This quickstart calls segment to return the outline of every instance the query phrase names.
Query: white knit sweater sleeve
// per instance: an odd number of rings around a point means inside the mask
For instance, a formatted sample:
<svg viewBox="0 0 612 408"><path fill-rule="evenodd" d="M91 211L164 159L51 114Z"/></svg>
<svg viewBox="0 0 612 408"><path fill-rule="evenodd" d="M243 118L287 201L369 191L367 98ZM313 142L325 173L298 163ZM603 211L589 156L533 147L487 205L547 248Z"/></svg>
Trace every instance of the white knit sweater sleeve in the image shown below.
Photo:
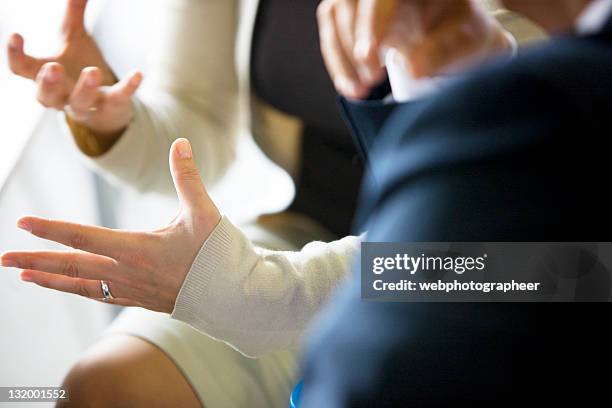
<svg viewBox="0 0 612 408"><path fill-rule="evenodd" d="M298 346L300 338L310 320L328 299L335 288L343 281L360 247L361 237L351 236L331 243L315 242L309 243L300 252L272 251L254 247L246 236L224 217L200 250L179 293L172 316L215 338L226 342L247 356L259 356L278 350Z"/></svg>

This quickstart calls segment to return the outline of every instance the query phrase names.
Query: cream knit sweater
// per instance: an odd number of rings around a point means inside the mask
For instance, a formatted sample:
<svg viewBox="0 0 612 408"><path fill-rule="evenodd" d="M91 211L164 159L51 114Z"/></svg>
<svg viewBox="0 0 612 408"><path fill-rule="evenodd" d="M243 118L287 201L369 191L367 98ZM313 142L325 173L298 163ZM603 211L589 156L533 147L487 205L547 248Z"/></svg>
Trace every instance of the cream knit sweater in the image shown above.
<svg viewBox="0 0 612 408"><path fill-rule="evenodd" d="M272 351L296 346L304 329L310 320L326 301L345 276L359 248L360 237L350 236L331 243L315 242L309 243L300 252L274 251L254 247L246 236L228 220L224 217L200 250L179 293L172 317L185 322L215 338L225 341L248 356L259 356Z"/></svg>

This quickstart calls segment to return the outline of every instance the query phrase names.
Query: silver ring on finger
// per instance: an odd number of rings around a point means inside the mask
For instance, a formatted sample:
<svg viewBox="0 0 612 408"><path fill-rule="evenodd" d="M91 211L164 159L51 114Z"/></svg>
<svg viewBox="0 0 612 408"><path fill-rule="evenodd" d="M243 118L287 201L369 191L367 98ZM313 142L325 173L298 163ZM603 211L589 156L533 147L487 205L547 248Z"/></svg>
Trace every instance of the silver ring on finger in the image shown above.
<svg viewBox="0 0 612 408"><path fill-rule="evenodd" d="M107 302L114 299L114 297L111 292L109 286L107 282L101 279L100 283L103 296L103 301Z"/></svg>

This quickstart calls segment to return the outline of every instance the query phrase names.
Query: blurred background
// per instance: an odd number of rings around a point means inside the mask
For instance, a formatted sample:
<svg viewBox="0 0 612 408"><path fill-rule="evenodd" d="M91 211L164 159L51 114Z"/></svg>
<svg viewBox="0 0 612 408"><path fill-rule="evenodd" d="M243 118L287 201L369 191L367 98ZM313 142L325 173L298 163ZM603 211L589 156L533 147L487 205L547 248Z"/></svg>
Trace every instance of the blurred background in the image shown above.
<svg viewBox="0 0 612 408"><path fill-rule="evenodd" d="M58 47L57 25L62 17L63 0L0 0L0 41L2 48L0 63L0 252L10 248L50 248L54 246L33 239L15 228L15 219L26 213L34 213L49 217L71 218L83 222L101 222L97 203L95 178L74 157L69 160L66 156L77 156L64 138L60 137L55 113L46 111L35 102L35 89L32 83L8 74L5 46L9 34L18 31L26 37L28 51L37 55L46 55ZM92 342L110 320L113 313L112 309L78 298L40 290L20 282L17 271L0 268L0 386L48 386L58 384L66 371L88 344Z"/></svg>
<svg viewBox="0 0 612 408"><path fill-rule="evenodd" d="M59 30L65 7L65 0L0 0L0 192L0 252L10 249L59 249L54 245L31 237L15 228L16 219L27 214L119 228L148 229L161 227L171 220L177 211L176 199L152 195L139 195L127 189L110 185L89 170L69 137L60 131L61 114L43 109L36 101L34 83L17 77L8 72L5 49L7 38L12 32L20 32L26 39L26 52L38 56L49 56L60 47ZM64 294L49 291L19 281L18 271L0 267L0 386L58 386L70 367L87 346L95 341L118 312L118 308ZM146 77L150 52L159 34L156 30L162 0L90 0L87 12L87 25L98 41L111 66L119 77L134 69L141 69ZM293 186L289 178L267 160L255 146L247 134L239 142L237 164L211 193L224 213L238 223L247 222L259 214L284 208L292 198ZM46 405L38 403L31 406L42 407ZM257 180L267 180L263 186ZM11 405L0 403L0 407Z"/></svg>

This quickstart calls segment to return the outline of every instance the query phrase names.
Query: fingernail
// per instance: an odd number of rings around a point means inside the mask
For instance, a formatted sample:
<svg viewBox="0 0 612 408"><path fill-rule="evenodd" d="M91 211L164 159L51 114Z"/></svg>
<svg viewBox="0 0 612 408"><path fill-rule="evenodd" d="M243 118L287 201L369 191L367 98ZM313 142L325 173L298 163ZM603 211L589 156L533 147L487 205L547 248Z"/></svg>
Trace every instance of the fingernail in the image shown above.
<svg viewBox="0 0 612 408"><path fill-rule="evenodd" d="M58 78L58 74L53 67L47 67L47 68L44 75L45 80L49 82L55 82Z"/></svg>
<svg viewBox="0 0 612 408"><path fill-rule="evenodd" d="M32 232L32 228L31 224L26 221L22 220L20 220L19 222L18 220L17 226L18 228L26 231L31 233Z"/></svg>
<svg viewBox="0 0 612 408"><path fill-rule="evenodd" d="M33 281L32 277L25 273L23 273L20 275L20 279L25 282L33 282Z"/></svg>
<svg viewBox="0 0 612 408"><path fill-rule="evenodd" d="M143 78L142 74L138 72L133 75L130 81L132 86L138 86L141 82Z"/></svg>
<svg viewBox="0 0 612 408"><path fill-rule="evenodd" d="M15 49L19 48L19 40L17 36L16 35L12 35L9 41L9 47L13 49Z"/></svg>
<svg viewBox="0 0 612 408"><path fill-rule="evenodd" d="M177 149L179 156L180 157L184 159L188 159L192 158L192 150L190 144L186 139L183 139L177 142Z"/></svg>
<svg viewBox="0 0 612 408"><path fill-rule="evenodd" d="M3 267L16 268L18 267L18 263L16 261L9 259L2 259L1 263Z"/></svg>
<svg viewBox="0 0 612 408"><path fill-rule="evenodd" d="M94 76L90 74L86 79L85 81L85 85L89 87L92 87L97 86L97 80Z"/></svg>

